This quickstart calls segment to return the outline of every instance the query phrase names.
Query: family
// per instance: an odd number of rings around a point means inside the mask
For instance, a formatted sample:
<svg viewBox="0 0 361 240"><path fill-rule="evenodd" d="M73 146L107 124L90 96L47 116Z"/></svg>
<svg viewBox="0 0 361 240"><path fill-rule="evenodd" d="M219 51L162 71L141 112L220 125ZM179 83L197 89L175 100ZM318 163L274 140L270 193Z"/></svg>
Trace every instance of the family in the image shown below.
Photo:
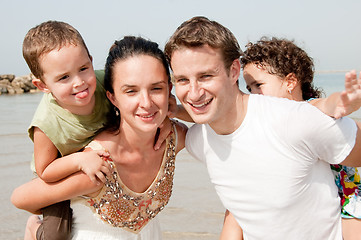
<svg viewBox="0 0 361 240"><path fill-rule="evenodd" d="M352 71L345 75L345 91L320 99L320 92L313 87L314 66L311 58L290 40L271 38L248 44L244 53L231 31L217 22L204 17L193 17L180 25L168 41L163 52L156 43L140 37L128 36L114 42L109 51L104 71L93 70L91 56L79 32L67 23L55 21L45 22L29 30L23 42L23 55L35 78L33 82L44 94L29 129L29 135L34 143L33 169L37 177L15 189L11 199L14 206L43 216L41 220L36 214L29 218L23 239L162 239L157 214L164 209L171 197L176 154L185 147L190 154L206 164L210 178L222 203L227 210L220 239L321 239L361 239L361 228L358 191L360 182L357 167L361 166L361 124L345 116L361 107L361 76ZM238 86L241 69L250 94L243 93ZM178 121L168 119L170 115L196 123L189 129ZM176 95L182 106L177 106L171 94L172 78Z"/></svg>

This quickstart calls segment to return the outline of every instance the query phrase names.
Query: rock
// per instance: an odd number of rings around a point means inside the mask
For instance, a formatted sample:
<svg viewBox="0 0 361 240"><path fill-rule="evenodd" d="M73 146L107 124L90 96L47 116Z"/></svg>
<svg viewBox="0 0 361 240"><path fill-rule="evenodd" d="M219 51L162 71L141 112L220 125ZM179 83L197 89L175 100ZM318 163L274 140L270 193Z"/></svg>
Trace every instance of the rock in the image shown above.
<svg viewBox="0 0 361 240"><path fill-rule="evenodd" d="M2 74L4 75L0 75L0 80L7 79L11 82L11 81L15 79L15 75L11 74Z"/></svg>
<svg viewBox="0 0 361 240"><path fill-rule="evenodd" d="M15 75L11 74L2 74L4 75L0 75L0 94L6 94L4 93L13 94L20 94L26 92L37 92L37 88L32 84L32 79L34 78L32 74L16 77Z"/></svg>

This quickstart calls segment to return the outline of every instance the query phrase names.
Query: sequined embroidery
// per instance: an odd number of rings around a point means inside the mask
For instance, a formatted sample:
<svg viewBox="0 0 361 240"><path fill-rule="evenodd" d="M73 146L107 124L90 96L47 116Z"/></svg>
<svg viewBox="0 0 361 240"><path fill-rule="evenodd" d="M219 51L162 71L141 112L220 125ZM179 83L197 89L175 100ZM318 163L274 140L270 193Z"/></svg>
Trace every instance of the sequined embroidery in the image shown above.
<svg viewBox="0 0 361 240"><path fill-rule="evenodd" d="M175 126L173 126L174 132L167 138L167 146L163 158L162 165L156 178L146 192L139 194L130 191L120 180L114 163L110 161L112 176L107 178L103 188L97 197L93 198L87 199L87 205L105 222L115 227L120 227L132 232L137 233L166 206L171 196L175 166Z"/></svg>

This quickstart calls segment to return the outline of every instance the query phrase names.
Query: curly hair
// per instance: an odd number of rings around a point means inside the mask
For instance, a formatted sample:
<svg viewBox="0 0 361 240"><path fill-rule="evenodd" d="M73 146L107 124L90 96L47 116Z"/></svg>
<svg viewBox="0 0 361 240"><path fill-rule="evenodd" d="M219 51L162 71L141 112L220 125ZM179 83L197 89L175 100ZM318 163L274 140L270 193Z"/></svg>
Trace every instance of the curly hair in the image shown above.
<svg viewBox="0 0 361 240"><path fill-rule="evenodd" d="M240 60L242 69L248 64L255 64L260 66L268 71L268 73L276 75L282 78L284 78L291 73L295 74L300 84L301 84L302 96L304 100L321 97L322 93L321 90L313 86L314 68L313 60L304 50L299 47L292 41L285 39L279 39L274 37L270 39L266 37L263 37L255 43L248 43L246 46L246 50Z"/></svg>

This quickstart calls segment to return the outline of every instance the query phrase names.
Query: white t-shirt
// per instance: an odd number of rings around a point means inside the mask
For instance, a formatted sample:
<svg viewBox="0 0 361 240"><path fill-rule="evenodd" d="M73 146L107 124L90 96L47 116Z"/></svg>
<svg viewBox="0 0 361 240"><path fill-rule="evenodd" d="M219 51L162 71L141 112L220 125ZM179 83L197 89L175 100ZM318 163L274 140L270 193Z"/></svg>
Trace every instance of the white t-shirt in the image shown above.
<svg viewBox="0 0 361 240"><path fill-rule="evenodd" d="M300 103L283 99L254 95L250 95L246 117L240 127L230 135L217 135L208 124L196 124L189 129L186 138L186 148L195 157L205 162L212 182L223 204L234 216L244 231L244 237L249 240L296 239L303 240L307 239L326 240L342 239L339 198L329 163L340 163L346 158L354 146L356 135L356 125L350 118L335 120L325 115L308 103Z"/></svg>

